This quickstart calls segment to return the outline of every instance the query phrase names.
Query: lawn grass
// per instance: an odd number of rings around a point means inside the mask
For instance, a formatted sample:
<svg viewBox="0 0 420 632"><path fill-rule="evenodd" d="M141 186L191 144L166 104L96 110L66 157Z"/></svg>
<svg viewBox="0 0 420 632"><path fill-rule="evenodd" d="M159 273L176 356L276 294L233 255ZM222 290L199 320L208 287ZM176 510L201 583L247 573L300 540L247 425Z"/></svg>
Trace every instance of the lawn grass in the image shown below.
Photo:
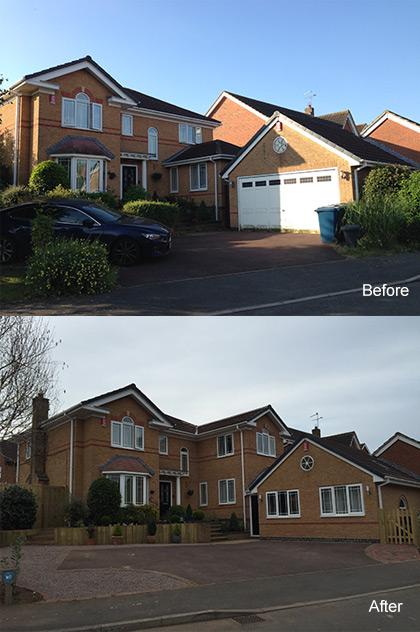
<svg viewBox="0 0 420 632"><path fill-rule="evenodd" d="M2 304L19 302L21 300L27 299L29 294L28 289L25 285L25 264L14 264L12 265L0 265L0 303Z"/></svg>

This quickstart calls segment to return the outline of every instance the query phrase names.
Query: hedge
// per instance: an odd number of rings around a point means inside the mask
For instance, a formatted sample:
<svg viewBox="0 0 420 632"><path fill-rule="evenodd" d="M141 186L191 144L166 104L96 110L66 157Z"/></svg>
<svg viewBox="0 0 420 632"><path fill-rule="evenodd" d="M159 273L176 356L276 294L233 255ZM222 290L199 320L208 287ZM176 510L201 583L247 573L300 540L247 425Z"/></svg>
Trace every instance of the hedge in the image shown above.
<svg viewBox="0 0 420 632"><path fill-rule="evenodd" d="M153 219L172 228L178 223L180 210L178 205L176 203L168 202L163 202L147 200L138 200L125 203L123 209L124 212L130 214Z"/></svg>

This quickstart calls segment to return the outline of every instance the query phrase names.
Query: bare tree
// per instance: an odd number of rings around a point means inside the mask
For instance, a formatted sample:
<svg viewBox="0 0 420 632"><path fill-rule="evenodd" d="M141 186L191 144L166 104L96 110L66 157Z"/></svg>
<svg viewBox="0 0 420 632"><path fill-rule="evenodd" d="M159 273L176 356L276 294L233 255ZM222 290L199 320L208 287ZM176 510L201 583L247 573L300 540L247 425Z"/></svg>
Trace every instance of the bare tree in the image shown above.
<svg viewBox="0 0 420 632"><path fill-rule="evenodd" d="M49 397L55 398L58 372L60 365L52 359L51 352L62 341L55 341L53 334L45 320L41 318L14 316L1 316L0 321L0 439L6 438L15 433L25 429L31 424L32 399L40 392Z"/></svg>

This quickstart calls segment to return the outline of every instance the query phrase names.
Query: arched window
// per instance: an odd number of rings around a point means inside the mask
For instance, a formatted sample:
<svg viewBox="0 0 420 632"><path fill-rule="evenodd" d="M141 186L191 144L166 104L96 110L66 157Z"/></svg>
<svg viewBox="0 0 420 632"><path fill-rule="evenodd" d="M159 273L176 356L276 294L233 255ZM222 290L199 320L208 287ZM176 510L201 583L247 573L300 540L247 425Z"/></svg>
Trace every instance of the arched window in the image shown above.
<svg viewBox="0 0 420 632"><path fill-rule="evenodd" d="M181 448L180 451L180 468L182 472L187 473L189 472L189 452L187 448Z"/></svg>
<svg viewBox="0 0 420 632"><path fill-rule="evenodd" d="M123 447L129 447L129 448L133 447L134 439L133 434L134 436L134 420L130 417L126 416L122 418L123 436Z"/></svg>
<svg viewBox="0 0 420 632"><path fill-rule="evenodd" d="M148 131L148 152L150 157L156 159L158 158L158 132L156 128L149 128Z"/></svg>
<svg viewBox="0 0 420 632"><path fill-rule="evenodd" d="M89 112L90 100L87 94L83 93L78 93L75 98L76 106L76 127L85 128L89 128Z"/></svg>
<svg viewBox="0 0 420 632"><path fill-rule="evenodd" d="M407 500L405 496L401 496L399 502L399 509L408 509L408 504Z"/></svg>

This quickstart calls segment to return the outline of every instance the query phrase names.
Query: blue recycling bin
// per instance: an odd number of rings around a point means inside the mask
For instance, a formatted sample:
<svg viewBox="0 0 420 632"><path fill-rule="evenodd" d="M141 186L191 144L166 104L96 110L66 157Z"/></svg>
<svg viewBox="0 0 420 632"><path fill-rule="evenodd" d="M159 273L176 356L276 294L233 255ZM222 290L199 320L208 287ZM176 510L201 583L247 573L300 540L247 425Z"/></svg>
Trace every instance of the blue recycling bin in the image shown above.
<svg viewBox="0 0 420 632"><path fill-rule="evenodd" d="M333 243L335 239L336 230L340 212L340 205L336 204L317 208L316 211L318 215L321 240L324 243Z"/></svg>

